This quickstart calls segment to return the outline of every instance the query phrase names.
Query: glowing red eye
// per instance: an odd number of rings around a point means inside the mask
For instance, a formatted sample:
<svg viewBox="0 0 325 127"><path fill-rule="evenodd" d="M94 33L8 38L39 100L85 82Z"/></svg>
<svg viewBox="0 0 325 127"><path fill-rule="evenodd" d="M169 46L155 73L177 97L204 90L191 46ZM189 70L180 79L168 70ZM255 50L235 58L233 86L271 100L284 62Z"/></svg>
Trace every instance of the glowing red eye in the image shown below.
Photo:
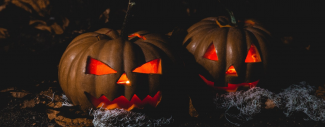
<svg viewBox="0 0 325 127"><path fill-rule="evenodd" d="M114 73L116 73L118 72L114 70L107 65L95 59L89 57L86 69L86 73L91 74L98 75L102 75Z"/></svg>
<svg viewBox="0 0 325 127"><path fill-rule="evenodd" d="M206 52L203 57L211 60L217 61L218 59L215 47L213 43L208 47L208 48Z"/></svg>
<svg viewBox="0 0 325 127"><path fill-rule="evenodd" d="M251 45L246 58L245 61L245 63L248 63L261 62L261 58L259 53L255 45L253 44L251 44Z"/></svg>
<svg viewBox="0 0 325 127"><path fill-rule="evenodd" d="M238 76L236 71L233 65L231 66L230 66L226 72L226 75L237 76Z"/></svg>
<svg viewBox="0 0 325 127"><path fill-rule="evenodd" d="M152 74L162 74L161 65L161 59L156 59L152 60L140 66L133 70L133 72L141 73Z"/></svg>

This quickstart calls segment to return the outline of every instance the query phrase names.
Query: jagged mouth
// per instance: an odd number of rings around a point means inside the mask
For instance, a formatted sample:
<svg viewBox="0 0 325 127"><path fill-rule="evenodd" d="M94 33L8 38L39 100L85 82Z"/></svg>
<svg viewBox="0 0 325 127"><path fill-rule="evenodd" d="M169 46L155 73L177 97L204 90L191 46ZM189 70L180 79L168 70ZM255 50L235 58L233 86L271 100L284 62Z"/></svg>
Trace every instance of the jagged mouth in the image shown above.
<svg viewBox="0 0 325 127"><path fill-rule="evenodd" d="M121 96L116 98L112 101L108 100L106 96L102 95L98 98L97 98L86 92L85 93L88 98L93 105L93 106L98 108L100 107L104 108L108 110L117 108L122 109L128 110L129 111L133 109L133 108L137 108L141 109L145 107L147 105L149 105L153 107L157 107L161 100L162 96L160 91L159 91L152 97L149 95L147 95L142 101L135 93L133 96L129 101L125 96Z"/></svg>
<svg viewBox="0 0 325 127"><path fill-rule="evenodd" d="M233 92L238 91L236 90L240 87L245 87L250 88L254 87L258 84L259 80L253 82L245 83L234 84L228 83L228 86L226 87L222 87L214 86L214 82L208 80L203 76L199 74L199 75L201 78L207 85L212 87L217 90L223 90L229 92Z"/></svg>

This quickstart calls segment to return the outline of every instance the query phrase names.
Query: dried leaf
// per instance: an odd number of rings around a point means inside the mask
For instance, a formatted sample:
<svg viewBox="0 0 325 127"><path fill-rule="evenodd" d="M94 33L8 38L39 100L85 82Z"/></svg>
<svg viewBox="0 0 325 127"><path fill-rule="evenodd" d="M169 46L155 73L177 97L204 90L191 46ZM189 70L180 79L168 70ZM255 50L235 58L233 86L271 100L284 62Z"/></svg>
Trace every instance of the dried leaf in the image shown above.
<svg viewBox="0 0 325 127"><path fill-rule="evenodd" d="M49 10L48 5L49 7L50 1L48 0L12 0L11 3L25 10L30 13L33 13L34 10L38 15L44 17L47 13L48 15Z"/></svg>
<svg viewBox="0 0 325 127"><path fill-rule="evenodd" d="M48 109L47 112L48 118L51 120L56 118L58 113L60 113L60 111L57 111L52 109Z"/></svg>
<svg viewBox="0 0 325 127"><path fill-rule="evenodd" d="M198 117L199 115L192 103L192 101L190 97L189 106L189 113L191 117Z"/></svg>
<svg viewBox="0 0 325 127"><path fill-rule="evenodd" d="M0 28L0 39L4 39L8 37L9 37L9 33L8 33L7 29L3 28Z"/></svg>
<svg viewBox="0 0 325 127"><path fill-rule="evenodd" d="M1 92L6 92L15 90L15 88L13 87L9 87L11 88L4 89L0 91Z"/></svg>
<svg viewBox="0 0 325 127"><path fill-rule="evenodd" d="M99 19L103 19L105 23L109 22L109 20L110 8L108 8L100 15Z"/></svg>
<svg viewBox="0 0 325 127"><path fill-rule="evenodd" d="M272 109L276 106L274 102L275 101L273 101L269 99L267 99L267 101L265 103L266 106L265 109Z"/></svg>
<svg viewBox="0 0 325 127"><path fill-rule="evenodd" d="M84 126L93 126L92 119L82 118L67 118L62 116L58 116L55 118L55 122L61 126L69 126L73 127Z"/></svg>
<svg viewBox="0 0 325 127"><path fill-rule="evenodd" d="M30 20L29 25L34 25L36 29L43 30L50 32L52 31L51 27L46 25L48 24L44 21L42 20Z"/></svg>
<svg viewBox="0 0 325 127"><path fill-rule="evenodd" d="M31 93L25 92L10 92L13 97L16 98L22 98Z"/></svg>
<svg viewBox="0 0 325 127"><path fill-rule="evenodd" d="M2 5L0 5L0 11L4 10L10 1L11 0L4 0L4 4Z"/></svg>
<svg viewBox="0 0 325 127"><path fill-rule="evenodd" d="M63 24L62 26L60 25L56 22L55 21L52 25L48 26L46 22L42 20L30 20L29 25L34 25L36 29L43 30L50 32L54 31L56 35L57 34L63 34L65 29L69 24L69 19L65 18L62 19Z"/></svg>

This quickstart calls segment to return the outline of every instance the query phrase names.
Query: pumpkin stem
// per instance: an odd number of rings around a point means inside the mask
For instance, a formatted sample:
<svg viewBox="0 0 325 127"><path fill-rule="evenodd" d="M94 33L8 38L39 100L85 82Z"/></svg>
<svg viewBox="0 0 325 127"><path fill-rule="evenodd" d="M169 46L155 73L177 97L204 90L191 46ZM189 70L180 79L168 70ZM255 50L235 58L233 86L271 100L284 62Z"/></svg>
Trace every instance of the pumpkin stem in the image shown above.
<svg viewBox="0 0 325 127"><path fill-rule="evenodd" d="M231 24L230 25L236 26L237 24L237 22L233 12L226 7L220 0L218 0L219 2L225 9L228 13L230 17L230 22Z"/></svg>
<svg viewBox="0 0 325 127"><path fill-rule="evenodd" d="M121 37L125 39L128 39L127 27L127 23L131 15L131 10L132 8L135 4L135 2L131 2L131 0L129 0L127 11L125 16L121 30L120 38Z"/></svg>

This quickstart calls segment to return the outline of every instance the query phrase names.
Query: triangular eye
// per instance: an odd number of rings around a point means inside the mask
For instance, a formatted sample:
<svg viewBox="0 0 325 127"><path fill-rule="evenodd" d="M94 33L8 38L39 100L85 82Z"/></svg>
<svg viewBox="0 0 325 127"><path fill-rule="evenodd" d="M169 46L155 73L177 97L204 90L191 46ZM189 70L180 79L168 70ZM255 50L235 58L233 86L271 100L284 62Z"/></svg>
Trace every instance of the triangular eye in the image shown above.
<svg viewBox="0 0 325 127"><path fill-rule="evenodd" d="M261 62L261 58L259 53L255 45L253 44L251 44L251 45L246 58L245 61L245 63L248 63Z"/></svg>
<svg viewBox="0 0 325 127"><path fill-rule="evenodd" d="M161 59L156 59L152 60L140 66L133 70L133 72L141 73L152 74L162 74L161 65Z"/></svg>
<svg viewBox="0 0 325 127"><path fill-rule="evenodd" d="M218 59L215 47L213 43L208 47L208 50L207 48L206 52L203 57L208 59L211 60L218 61Z"/></svg>
<svg viewBox="0 0 325 127"><path fill-rule="evenodd" d="M87 74L102 75L114 73L116 73L118 72L114 70L107 65L100 61L90 57L89 56L87 64L86 71Z"/></svg>
<svg viewBox="0 0 325 127"><path fill-rule="evenodd" d="M233 65L231 65L226 72L226 75L234 76L238 76L236 71Z"/></svg>

